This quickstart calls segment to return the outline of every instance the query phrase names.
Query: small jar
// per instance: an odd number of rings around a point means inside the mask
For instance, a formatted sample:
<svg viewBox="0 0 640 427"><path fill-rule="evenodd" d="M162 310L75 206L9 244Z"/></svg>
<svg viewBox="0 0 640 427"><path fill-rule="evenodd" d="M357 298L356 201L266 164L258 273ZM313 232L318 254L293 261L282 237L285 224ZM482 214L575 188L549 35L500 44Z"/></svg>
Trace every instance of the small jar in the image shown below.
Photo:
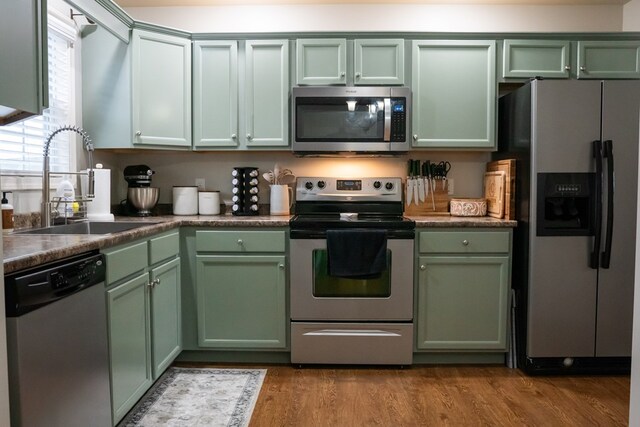
<svg viewBox="0 0 640 427"><path fill-rule="evenodd" d="M198 210L200 215L216 215L220 214L220 195L219 191L200 191L198 194Z"/></svg>

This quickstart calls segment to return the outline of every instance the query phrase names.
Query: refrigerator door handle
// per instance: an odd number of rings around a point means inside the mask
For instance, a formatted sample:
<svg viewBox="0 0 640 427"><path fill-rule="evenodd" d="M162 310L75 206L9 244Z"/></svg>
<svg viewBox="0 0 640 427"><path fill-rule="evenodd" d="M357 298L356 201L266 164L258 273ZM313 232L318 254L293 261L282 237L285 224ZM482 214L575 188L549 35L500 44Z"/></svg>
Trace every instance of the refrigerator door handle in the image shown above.
<svg viewBox="0 0 640 427"><path fill-rule="evenodd" d="M604 157L607 159L607 214L606 227L605 248L602 253L601 264L602 268L609 268L610 265L613 229L614 213L614 200L615 178L614 168L613 145L611 140L607 140L603 142Z"/></svg>
<svg viewBox="0 0 640 427"><path fill-rule="evenodd" d="M603 155L602 150L603 146L602 141L597 140L593 142L593 156L595 159L596 172L594 200L593 207L594 233L593 248L590 259L590 267L593 269L598 269L599 265L599 260L602 232L602 198L603 176Z"/></svg>

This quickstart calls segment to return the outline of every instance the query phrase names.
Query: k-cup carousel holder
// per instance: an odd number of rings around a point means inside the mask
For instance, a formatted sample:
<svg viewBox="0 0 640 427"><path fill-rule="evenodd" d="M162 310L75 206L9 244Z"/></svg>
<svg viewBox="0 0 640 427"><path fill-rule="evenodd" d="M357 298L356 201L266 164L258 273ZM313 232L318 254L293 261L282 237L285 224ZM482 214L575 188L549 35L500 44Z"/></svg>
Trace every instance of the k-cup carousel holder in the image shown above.
<svg viewBox="0 0 640 427"><path fill-rule="evenodd" d="M258 178L259 174L258 168L254 167L234 167L232 171L232 214L240 216L253 215L259 215L259 204L259 191L258 186L259 182Z"/></svg>

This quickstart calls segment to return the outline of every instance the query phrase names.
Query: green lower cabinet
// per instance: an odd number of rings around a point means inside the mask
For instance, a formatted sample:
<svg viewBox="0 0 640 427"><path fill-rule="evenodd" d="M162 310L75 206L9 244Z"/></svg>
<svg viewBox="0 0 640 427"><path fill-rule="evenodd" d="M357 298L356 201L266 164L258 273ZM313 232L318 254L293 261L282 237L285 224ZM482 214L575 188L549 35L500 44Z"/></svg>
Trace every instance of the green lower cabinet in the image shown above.
<svg viewBox="0 0 640 427"><path fill-rule="evenodd" d="M118 422L133 406L152 384L150 329L150 304L148 287L149 279L148 273L145 272L107 291L107 299L109 318L109 329L111 372L112 406L114 423Z"/></svg>
<svg viewBox="0 0 640 427"><path fill-rule="evenodd" d="M476 350L507 351L507 332L510 282L509 277L510 266L509 256L419 256L419 263L417 293L417 350Z"/></svg>
<svg viewBox="0 0 640 427"><path fill-rule="evenodd" d="M196 260L196 281L198 324L198 343L200 347L210 347L224 349L285 349L287 345L287 326L285 260L285 255L197 255Z"/></svg>
<svg viewBox="0 0 640 427"><path fill-rule="evenodd" d="M182 348L181 337L181 302L180 279L180 258L177 258L151 270L151 283L153 284L151 294L151 332L153 371L153 378L157 379L179 354Z"/></svg>

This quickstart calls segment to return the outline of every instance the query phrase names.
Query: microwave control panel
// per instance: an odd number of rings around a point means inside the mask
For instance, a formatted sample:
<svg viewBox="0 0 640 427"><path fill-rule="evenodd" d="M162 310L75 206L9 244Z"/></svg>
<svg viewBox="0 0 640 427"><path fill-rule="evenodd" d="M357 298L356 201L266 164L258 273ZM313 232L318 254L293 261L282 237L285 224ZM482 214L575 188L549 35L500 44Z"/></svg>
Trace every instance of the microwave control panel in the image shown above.
<svg viewBox="0 0 640 427"><path fill-rule="evenodd" d="M391 98L391 131L390 136L391 142L404 142L406 139L406 98Z"/></svg>

